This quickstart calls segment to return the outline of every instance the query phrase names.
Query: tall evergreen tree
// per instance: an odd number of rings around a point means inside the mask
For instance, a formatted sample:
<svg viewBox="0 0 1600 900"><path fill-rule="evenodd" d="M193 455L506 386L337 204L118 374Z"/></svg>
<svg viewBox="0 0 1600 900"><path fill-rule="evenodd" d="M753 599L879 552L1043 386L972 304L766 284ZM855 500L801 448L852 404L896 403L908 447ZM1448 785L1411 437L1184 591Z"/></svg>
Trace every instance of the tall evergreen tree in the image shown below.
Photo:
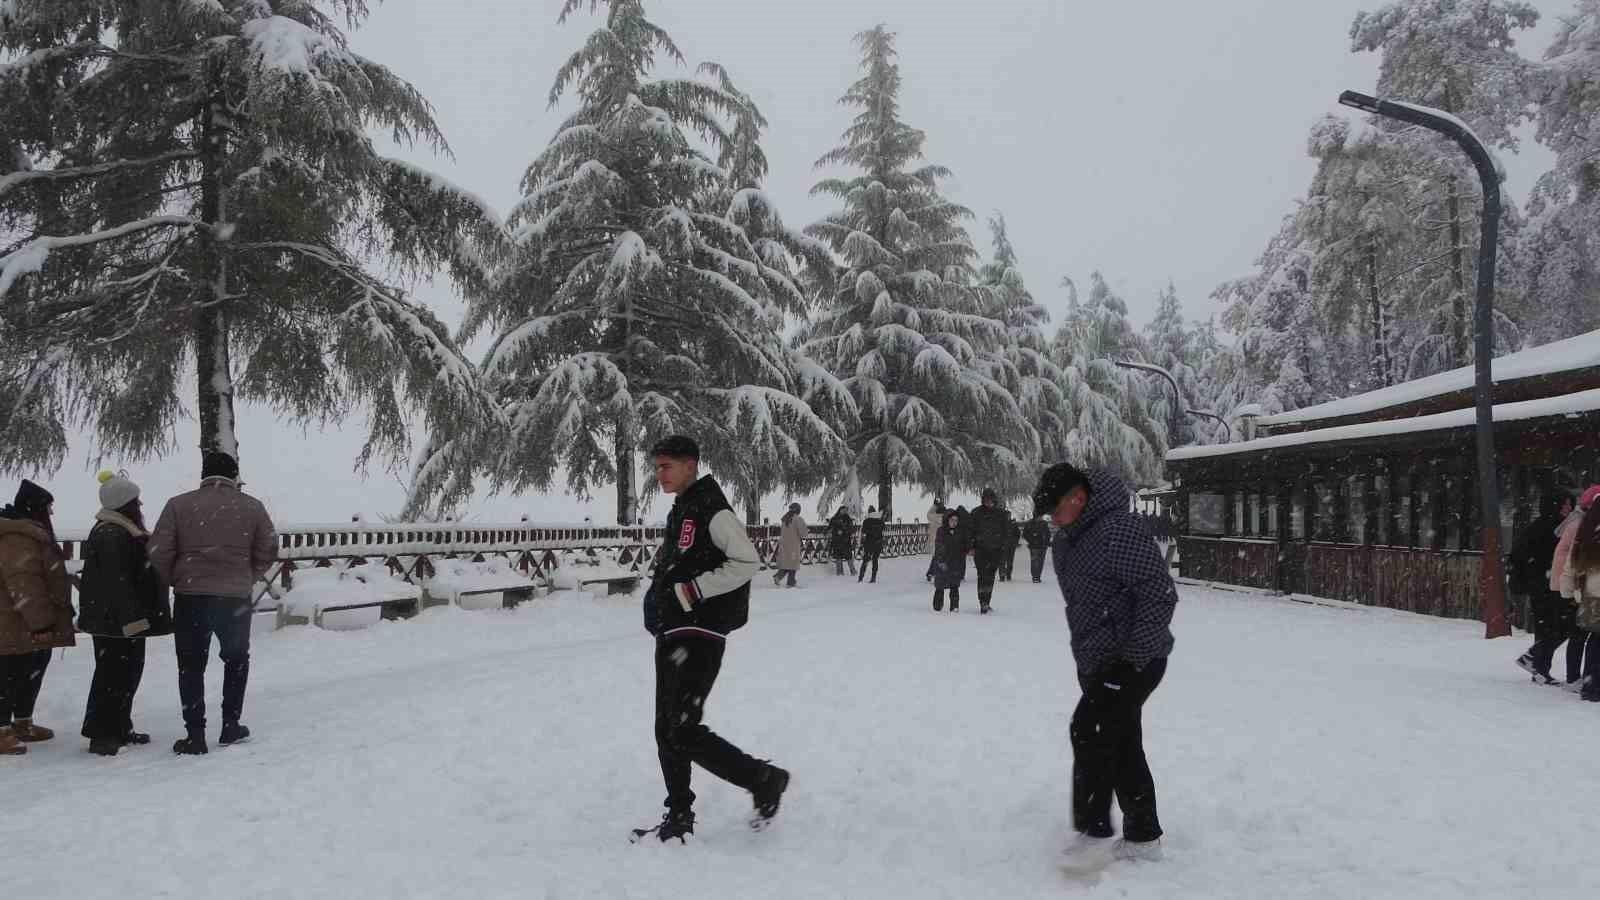
<svg viewBox="0 0 1600 900"><path fill-rule="evenodd" d="M785 312L800 309L805 301L774 234L753 236L708 201L726 187L730 174L700 151L691 133L725 158L729 150L749 156L740 166L751 178L765 170L756 145L736 139L738 129L758 116L748 98L718 79L649 78L658 54L680 63L683 56L665 31L645 17L640 0L566 0L559 19L605 7L605 21L560 68L548 98L553 106L570 90L579 105L523 176L524 197L509 218L514 243L507 264L468 311L467 333L488 324L496 333L483 368L510 421L509 433L496 441L504 449L438 446L417 477L469 489L462 467L483 463L504 487L544 489L564 469L569 488L582 495L597 483L615 482L619 522L638 520L638 451L662 435L679 432L697 435L713 465L749 482L753 472L738 462L751 456L782 466L810 457L841 458L844 446L816 408L850 410L848 396L833 379L789 352L779 336ZM774 226L770 210L745 220ZM749 212L757 200L749 194L734 198Z"/></svg>
<svg viewBox="0 0 1600 900"><path fill-rule="evenodd" d="M1592 126L1600 115L1600 98L1594 87L1600 80L1600 0L1578 0L1573 14L1563 19L1535 74L1538 139L1556 154L1555 166L1538 180L1530 200L1524 253L1528 266L1528 306L1533 342L1544 343L1600 328L1600 201L1600 132Z"/></svg>
<svg viewBox="0 0 1600 900"><path fill-rule="evenodd" d="M1160 479L1161 460L1167 448L1166 428L1150 415L1152 391L1170 389L1164 384L1152 385L1151 376L1117 367L1116 361L1143 358L1145 348L1128 319L1127 305L1110 287L1099 272L1093 272L1088 299L1080 303L1071 279L1062 282L1069 292L1068 313L1053 341L1053 354L1062 371L1062 385L1072 419L1065 456L1080 464L1112 469L1132 484L1150 484Z"/></svg>
<svg viewBox="0 0 1600 900"><path fill-rule="evenodd" d="M878 509L891 518L894 485L912 483L940 496L957 487L978 487L985 476L1019 480L1037 457L1037 439L1009 389L1021 378L1004 358L1007 325L987 314L982 293L973 289L975 251L962 223L971 212L941 196L938 183L950 173L939 165L912 166L923 157L925 134L900 120L898 98L901 82L893 34L881 25L855 36L862 53L862 74L840 101L860 110L837 147L818 160L817 167L848 166L860 172L853 177L824 179L812 191L839 199L843 207L807 230L827 243L844 263L844 272L803 335L804 351L844 381L861 409L860 425L845 438L855 456L855 481L878 487Z"/></svg>
<svg viewBox="0 0 1600 900"><path fill-rule="evenodd" d="M1050 347L1042 327L1049 321L1049 312L1036 302L1026 285L1014 247L1010 240L1004 215L997 214L989 220L993 246L992 257L978 272L979 289L984 292L987 313L1005 324L1008 333L1001 353L1008 366L1002 377L1014 372L1019 384L1014 396L1024 417L1038 434L1042 460L1065 459L1070 418L1065 394L1061 386L1063 372L1050 356ZM997 487L1004 485L1010 493L1022 494L1032 487L1032 476L1025 473L1024 483L995 482ZM1008 470L994 473L999 480L1017 474Z"/></svg>
<svg viewBox="0 0 1600 900"><path fill-rule="evenodd" d="M1516 33L1537 24L1538 12L1522 0L1393 0L1376 11L1357 14L1350 30L1353 51L1380 52L1379 95L1441 109L1462 118L1488 145L1505 150L1517 149L1516 129L1529 118L1530 70L1526 60L1514 51ZM1394 263L1410 284L1401 289L1397 317L1406 347L1407 377L1418 377L1471 362L1470 290L1476 279L1476 239L1481 206L1476 195L1477 178L1469 160L1452 141L1432 132L1384 119L1374 119L1373 126L1405 163L1404 172L1423 201L1410 223L1410 245L1425 249ZM1505 205L1497 296L1497 353L1520 347L1521 333L1514 321L1521 291L1515 251L1519 218L1514 204Z"/></svg>
<svg viewBox="0 0 1600 900"><path fill-rule="evenodd" d="M1204 399L1198 369L1198 348L1183 315L1183 308L1174 285L1170 282L1158 296L1156 315L1144 331L1150 362L1167 370L1179 384L1182 406L1174 411L1171 390L1157 392L1152 398L1151 413L1156 421L1166 423L1175 419L1179 424L1177 435L1168 435L1169 445L1176 446L1198 440L1202 435L1216 431L1214 422L1194 422L1187 409L1209 410L1209 403Z"/></svg>
<svg viewBox="0 0 1600 900"><path fill-rule="evenodd" d="M336 16L355 28L368 14L361 0L225 0L109 3L96 0L6 0L0 8L0 157L0 396L0 469L59 465L69 427L92 426L104 452L144 459L169 446L187 368L196 375L202 448L236 452L234 397L261 402L300 422L328 422L361 405L372 423L362 461L377 455L398 464L409 443L405 409L419 406L429 427L444 434L492 419L492 407L442 323L379 271L384 264L403 279L445 267L463 286L478 286L504 232L491 209L435 176L381 154L368 135L374 129L448 153L425 98L386 68L351 51Z"/></svg>
<svg viewBox="0 0 1600 900"><path fill-rule="evenodd" d="M1342 395L1332 389L1322 350L1327 346L1312 296L1313 264L1319 252L1315 244L1302 237L1295 216L1287 216L1260 258L1252 275L1222 284L1212 295L1224 309L1224 326L1238 338L1227 381L1231 388L1219 392L1219 399L1259 404L1267 414L1290 411Z"/></svg>

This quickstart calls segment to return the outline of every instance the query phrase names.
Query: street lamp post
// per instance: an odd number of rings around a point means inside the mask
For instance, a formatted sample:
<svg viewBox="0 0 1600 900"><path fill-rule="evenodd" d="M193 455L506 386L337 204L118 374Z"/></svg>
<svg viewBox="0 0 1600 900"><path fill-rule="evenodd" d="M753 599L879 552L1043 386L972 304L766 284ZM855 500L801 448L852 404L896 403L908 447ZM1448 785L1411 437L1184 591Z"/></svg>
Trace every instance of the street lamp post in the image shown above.
<svg viewBox="0 0 1600 900"><path fill-rule="evenodd" d="M1112 359L1113 363L1120 368L1162 375L1173 390L1173 403L1169 426L1169 444L1175 446L1179 438L1180 416L1183 406L1180 387L1171 373L1164 368L1156 365L1118 360Z"/></svg>
<svg viewBox="0 0 1600 900"><path fill-rule="evenodd" d="M1227 432L1227 439L1231 441L1233 436L1232 427L1227 419L1213 412L1194 409L1189 409L1184 412L1190 415L1209 419L1217 422L1223 425Z"/></svg>
<svg viewBox="0 0 1600 900"><path fill-rule="evenodd" d="M1373 114L1413 124L1450 137L1466 152L1476 168L1482 187L1483 204L1475 306L1476 451L1482 509L1483 559L1480 571L1480 585L1487 639L1511 635L1507 619L1503 568L1500 502L1493 429L1492 366L1493 344L1493 300L1499 221L1501 214L1501 177L1490 151L1466 124L1447 112L1400 102L1383 100L1347 90L1340 95L1340 104Z"/></svg>

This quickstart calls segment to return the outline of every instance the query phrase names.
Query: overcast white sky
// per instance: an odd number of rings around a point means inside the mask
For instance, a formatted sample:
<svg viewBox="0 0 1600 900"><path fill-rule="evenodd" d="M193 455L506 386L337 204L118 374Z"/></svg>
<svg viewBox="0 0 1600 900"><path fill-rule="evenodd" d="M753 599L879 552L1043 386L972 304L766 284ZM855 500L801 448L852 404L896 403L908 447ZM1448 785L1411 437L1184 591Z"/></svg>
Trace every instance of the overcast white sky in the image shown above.
<svg viewBox="0 0 1600 900"><path fill-rule="evenodd" d="M648 13L671 33L691 64L719 61L758 102L772 125L766 143L772 171L767 187L791 222L804 225L830 211L826 201L809 197L815 159L832 147L852 114L836 100L859 74L851 35L882 21L899 33L903 118L928 133L927 156L956 173L946 191L979 214L972 235L987 250L986 216L1003 210L1033 294L1056 314L1064 308L1063 275L1082 283L1098 268L1125 297L1139 326L1151 316L1157 291L1171 279L1192 319L1217 313L1208 296L1218 283L1245 273L1313 174L1305 149L1306 132L1346 88L1373 89L1377 58L1349 54L1347 32L1354 14L1378 0L1146 0L1136 3L1018 0L947 4L925 0L661 0L647 3ZM354 48L409 79L434 103L455 161L403 152L486 198L502 212L515 202L522 173L567 109L546 107L554 71L600 20L586 14L558 27L559 0L385 0L354 38ZM396 478L374 470L366 481L350 472L362 432L309 434L272 422L269 411L245 408L240 430L246 477L283 521L336 521L397 508L401 491ZM468 513L478 519L612 517L615 503L603 495L590 504L568 498L483 498ZM63 511L95 509L84 439L51 484ZM130 467L150 496L161 498L190 484L196 466L189 451L166 463ZM1529 140L1521 157L1507 157L1512 192L1521 198L1550 158ZM1546 20L1519 44L1526 55L1540 56L1566 0L1536 0ZM420 290L453 323L461 308L443 285ZM177 443L193 448L198 428L185 422ZM903 515L913 510L909 493L896 503Z"/></svg>

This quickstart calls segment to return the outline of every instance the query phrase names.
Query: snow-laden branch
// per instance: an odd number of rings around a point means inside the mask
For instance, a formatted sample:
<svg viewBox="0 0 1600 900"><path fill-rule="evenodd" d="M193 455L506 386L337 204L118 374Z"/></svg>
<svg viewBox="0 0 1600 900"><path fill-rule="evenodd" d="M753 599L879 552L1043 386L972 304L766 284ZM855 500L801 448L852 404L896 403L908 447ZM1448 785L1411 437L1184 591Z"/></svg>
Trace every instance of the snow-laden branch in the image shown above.
<svg viewBox="0 0 1600 900"><path fill-rule="evenodd" d="M182 216L157 216L143 219L100 231L77 235L61 236L45 236L33 239L0 259L0 297L4 296L20 276L41 271L52 251L85 246L118 239L141 232L160 228L199 229L211 229L210 225L194 218Z"/></svg>

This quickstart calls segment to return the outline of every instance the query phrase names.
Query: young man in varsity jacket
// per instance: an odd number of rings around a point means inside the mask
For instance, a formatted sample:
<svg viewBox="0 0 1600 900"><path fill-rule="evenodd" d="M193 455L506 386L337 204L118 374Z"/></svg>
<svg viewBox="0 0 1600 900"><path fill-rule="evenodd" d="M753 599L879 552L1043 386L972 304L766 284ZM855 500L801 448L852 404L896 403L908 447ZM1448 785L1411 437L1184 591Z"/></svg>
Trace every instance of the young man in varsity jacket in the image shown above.
<svg viewBox="0 0 1600 900"><path fill-rule="evenodd" d="M698 472L699 449L692 439L676 436L663 439L652 449L656 475L663 492L676 496L643 610L646 629L656 638L656 687L655 732L667 794L662 823L632 832L635 842L652 835L664 842L693 834L694 821L691 763L751 793L755 810L750 827L760 830L774 819L790 778L788 771L751 757L701 724L704 708L719 671L728 634L748 622L750 581L759 569L759 557L744 528L715 480Z"/></svg>

